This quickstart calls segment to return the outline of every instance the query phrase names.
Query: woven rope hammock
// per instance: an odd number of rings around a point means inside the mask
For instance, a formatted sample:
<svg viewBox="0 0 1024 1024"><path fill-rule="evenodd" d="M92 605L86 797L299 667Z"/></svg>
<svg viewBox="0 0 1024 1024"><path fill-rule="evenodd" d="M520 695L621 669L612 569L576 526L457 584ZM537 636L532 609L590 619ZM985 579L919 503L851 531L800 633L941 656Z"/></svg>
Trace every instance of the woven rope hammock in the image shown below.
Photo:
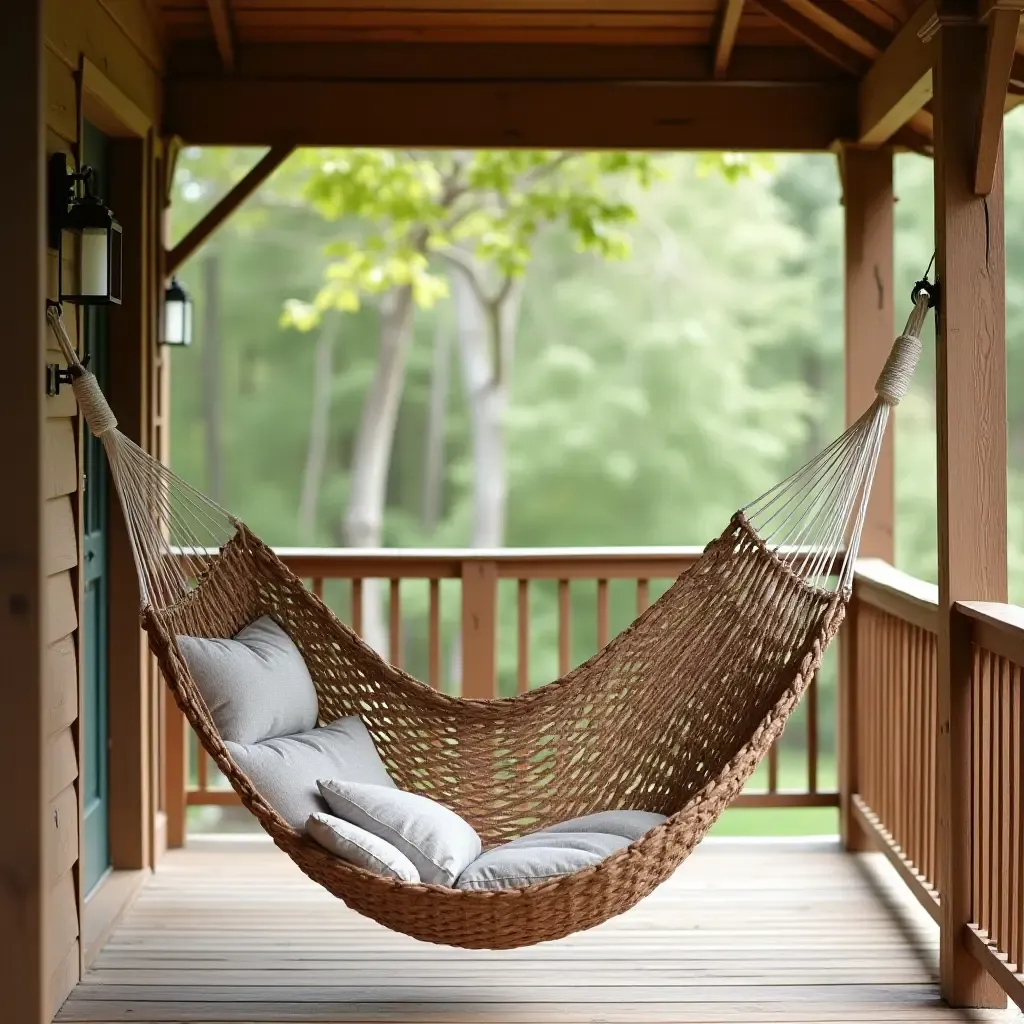
<svg viewBox="0 0 1024 1024"><path fill-rule="evenodd" d="M107 452L139 572L143 625L168 685L203 746L272 839L305 873L361 914L422 940L465 947L510 948L558 938L600 923L632 906L674 872L736 795L783 728L843 619L872 480L889 414L905 393L922 346L918 338L933 294L922 281L905 332L897 341L876 385L877 399L855 424L807 465L738 513L693 567L629 627L589 660L552 684L511 699L483 701L447 697L389 665L331 612L246 526L169 471L121 433L93 375L82 367L55 308L48 317L69 364L81 412ZM178 634L228 638L263 614L275 617L302 651L318 693L320 723L359 714L397 786L431 796L468 819L488 847L570 818L605 809L642 809L668 815L668 821L594 867L541 884L509 890L464 891L388 879L343 862L285 823L230 757L175 642Z"/></svg>

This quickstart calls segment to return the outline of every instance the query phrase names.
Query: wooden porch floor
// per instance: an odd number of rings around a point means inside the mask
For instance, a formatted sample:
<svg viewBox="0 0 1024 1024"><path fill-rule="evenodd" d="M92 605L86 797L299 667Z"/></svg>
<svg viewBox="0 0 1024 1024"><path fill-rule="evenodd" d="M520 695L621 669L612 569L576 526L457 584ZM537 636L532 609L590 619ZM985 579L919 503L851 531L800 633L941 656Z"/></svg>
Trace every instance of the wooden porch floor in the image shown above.
<svg viewBox="0 0 1024 1024"><path fill-rule="evenodd" d="M937 931L878 855L846 856L833 844L713 840L706 842L669 883L632 912L588 933L536 948L502 953L450 950L397 936L354 914L309 881L270 845L252 840L171 853L140 895L58 1016L59 1021L140 1022L393 1022L399 1024L702 1022L918 1021L1009 1020L1008 1014L950 1011L937 998Z"/></svg>

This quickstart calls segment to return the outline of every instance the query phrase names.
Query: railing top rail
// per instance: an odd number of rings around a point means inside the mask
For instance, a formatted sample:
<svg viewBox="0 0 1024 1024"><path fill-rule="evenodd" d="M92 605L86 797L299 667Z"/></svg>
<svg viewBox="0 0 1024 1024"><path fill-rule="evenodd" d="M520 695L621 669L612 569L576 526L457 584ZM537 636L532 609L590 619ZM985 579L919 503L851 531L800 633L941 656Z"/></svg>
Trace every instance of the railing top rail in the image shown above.
<svg viewBox="0 0 1024 1024"><path fill-rule="evenodd" d="M640 547L503 548L497 549L453 548L441 549L278 547L274 551L296 575L305 578L342 579L433 579L460 578L464 564L486 561L495 563L498 578L510 579L672 579L690 567L701 557L705 548L697 546L650 546ZM833 565L841 564L843 555L839 552Z"/></svg>
<svg viewBox="0 0 1024 1024"><path fill-rule="evenodd" d="M857 561L854 585L854 594L858 600L935 634L938 629L938 589L935 585L928 583L901 571L881 559L862 559Z"/></svg>
<svg viewBox="0 0 1024 1024"><path fill-rule="evenodd" d="M973 642L983 649L1003 657L1019 666L1024 666L1024 607L1009 604L992 602L958 602L955 609L971 621Z"/></svg>

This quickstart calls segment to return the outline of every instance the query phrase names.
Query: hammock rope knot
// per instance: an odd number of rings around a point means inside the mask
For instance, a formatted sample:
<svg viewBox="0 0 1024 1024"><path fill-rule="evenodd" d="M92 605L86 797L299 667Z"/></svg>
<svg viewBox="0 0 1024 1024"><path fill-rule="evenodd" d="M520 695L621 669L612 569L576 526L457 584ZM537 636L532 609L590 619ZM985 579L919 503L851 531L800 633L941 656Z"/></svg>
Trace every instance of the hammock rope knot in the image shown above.
<svg viewBox="0 0 1024 1024"><path fill-rule="evenodd" d="M93 373L87 370L73 371L72 387L81 412L93 435L99 438L117 428L118 421L100 388L97 379Z"/></svg>
<svg viewBox="0 0 1024 1024"><path fill-rule="evenodd" d="M875 394L890 406L897 406L908 392L923 347L920 339L914 335L904 334L897 339L875 384Z"/></svg>

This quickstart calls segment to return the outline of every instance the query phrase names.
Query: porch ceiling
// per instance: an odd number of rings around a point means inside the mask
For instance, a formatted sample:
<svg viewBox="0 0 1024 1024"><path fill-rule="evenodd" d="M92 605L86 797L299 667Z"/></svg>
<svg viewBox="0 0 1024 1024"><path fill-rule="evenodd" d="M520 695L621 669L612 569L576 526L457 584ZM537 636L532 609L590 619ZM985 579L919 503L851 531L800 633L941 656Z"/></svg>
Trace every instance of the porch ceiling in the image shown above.
<svg viewBox="0 0 1024 1024"><path fill-rule="evenodd" d="M167 128L192 142L216 144L320 144L770 149L827 149L837 141L885 142L924 151L931 148L930 77L937 0L489 0L152 0L169 49ZM1024 56L1018 55L1008 78L1011 105L1024 93Z"/></svg>

